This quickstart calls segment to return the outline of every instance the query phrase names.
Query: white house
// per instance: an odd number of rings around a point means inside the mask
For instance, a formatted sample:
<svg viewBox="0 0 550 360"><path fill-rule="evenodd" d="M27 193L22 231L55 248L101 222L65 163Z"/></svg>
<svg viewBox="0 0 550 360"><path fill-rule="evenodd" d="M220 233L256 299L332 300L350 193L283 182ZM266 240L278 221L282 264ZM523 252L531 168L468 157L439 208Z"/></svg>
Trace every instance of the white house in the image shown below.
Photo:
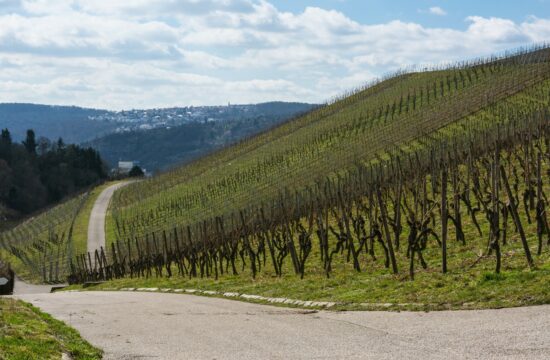
<svg viewBox="0 0 550 360"><path fill-rule="evenodd" d="M119 161L118 164L118 172L121 173L129 173L131 169L135 166L139 166L139 161Z"/></svg>

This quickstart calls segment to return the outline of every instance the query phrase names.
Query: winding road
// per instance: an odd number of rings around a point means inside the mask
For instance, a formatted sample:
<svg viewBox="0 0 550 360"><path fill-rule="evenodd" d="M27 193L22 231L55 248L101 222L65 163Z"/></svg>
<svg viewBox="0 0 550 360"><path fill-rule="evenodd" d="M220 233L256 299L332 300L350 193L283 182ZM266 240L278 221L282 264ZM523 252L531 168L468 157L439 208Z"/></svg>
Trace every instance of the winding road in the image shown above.
<svg viewBox="0 0 550 360"><path fill-rule="evenodd" d="M114 184L108 187L101 192L93 206L90 216L88 230L87 251L93 254L95 250L99 250L101 247L105 248L105 219L111 198L116 190L131 183L127 181Z"/></svg>
<svg viewBox="0 0 550 360"><path fill-rule="evenodd" d="M404 312L339 312L302 310L247 303L231 300L180 294L136 292L67 292L49 293L49 287L19 285L16 285L16 297L31 303L77 329L89 342L105 350L105 359L363 359L548 359L550 352L550 306L544 306L478 311ZM94 251L105 244L105 214L114 191L126 183L120 183L109 187L100 194L92 210L88 234L88 251Z"/></svg>

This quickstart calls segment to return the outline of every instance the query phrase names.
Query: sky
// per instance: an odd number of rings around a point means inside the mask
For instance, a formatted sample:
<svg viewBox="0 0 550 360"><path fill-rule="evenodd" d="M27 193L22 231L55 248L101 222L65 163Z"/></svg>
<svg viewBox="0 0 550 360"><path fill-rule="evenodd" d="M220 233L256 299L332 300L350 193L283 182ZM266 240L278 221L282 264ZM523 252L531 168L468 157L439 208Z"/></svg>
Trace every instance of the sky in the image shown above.
<svg viewBox="0 0 550 360"><path fill-rule="evenodd" d="M318 1L286 0L0 0L0 102L23 102L90 107L116 110L273 101L294 101L320 103L396 70L476 58L531 45L550 42L550 0L324 0Z"/></svg>

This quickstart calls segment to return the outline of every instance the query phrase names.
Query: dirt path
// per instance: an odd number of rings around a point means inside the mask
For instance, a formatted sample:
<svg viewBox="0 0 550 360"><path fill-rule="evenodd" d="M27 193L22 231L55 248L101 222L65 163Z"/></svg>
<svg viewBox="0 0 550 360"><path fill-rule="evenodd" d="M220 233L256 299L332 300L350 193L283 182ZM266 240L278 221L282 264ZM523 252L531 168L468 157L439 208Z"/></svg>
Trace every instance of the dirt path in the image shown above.
<svg viewBox="0 0 550 360"><path fill-rule="evenodd" d="M121 182L110 186L103 190L95 202L91 212L88 227L87 251L93 253L102 247L105 247L105 219L107 210L111 199L115 191L120 188L129 184L131 182L127 181L125 182Z"/></svg>
<svg viewBox="0 0 550 360"><path fill-rule="evenodd" d="M74 327L93 344L105 349L105 359L127 359L144 358L169 359L410 359L547 359L550 352L550 306L543 306L495 310L418 313L404 312L315 312L246 303L230 300L175 294L127 292L66 292L43 295L25 295L21 297Z"/></svg>

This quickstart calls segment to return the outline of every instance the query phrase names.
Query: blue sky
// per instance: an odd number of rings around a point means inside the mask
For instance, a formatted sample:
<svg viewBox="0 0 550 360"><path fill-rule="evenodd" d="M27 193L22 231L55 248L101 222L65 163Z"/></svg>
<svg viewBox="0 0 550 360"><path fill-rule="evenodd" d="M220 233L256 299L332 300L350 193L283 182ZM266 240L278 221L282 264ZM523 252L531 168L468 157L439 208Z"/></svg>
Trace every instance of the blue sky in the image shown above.
<svg viewBox="0 0 550 360"><path fill-rule="evenodd" d="M333 0L312 1L298 0L279 0L273 2L281 10L296 12L302 11L308 6L314 5L325 8L334 9L342 12L355 21L368 24L382 23L397 20L420 23L426 26L441 27L447 27L457 29L464 29L467 25L465 18L473 15L485 17L497 17L509 19L519 23L534 15L543 18L550 18L550 0L414 0ZM439 7L448 13L444 16L433 16L428 10L433 7Z"/></svg>
<svg viewBox="0 0 550 360"><path fill-rule="evenodd" d="M324 0L320 1L286 0L0 0L0 102L26 102L75 105L100 108L119 109L262 102L272 100L321 102L390 72L415 65L438 64L488 55L523 46L550 41L550 0L496 1L472 0L385 0Z"/></svg>

